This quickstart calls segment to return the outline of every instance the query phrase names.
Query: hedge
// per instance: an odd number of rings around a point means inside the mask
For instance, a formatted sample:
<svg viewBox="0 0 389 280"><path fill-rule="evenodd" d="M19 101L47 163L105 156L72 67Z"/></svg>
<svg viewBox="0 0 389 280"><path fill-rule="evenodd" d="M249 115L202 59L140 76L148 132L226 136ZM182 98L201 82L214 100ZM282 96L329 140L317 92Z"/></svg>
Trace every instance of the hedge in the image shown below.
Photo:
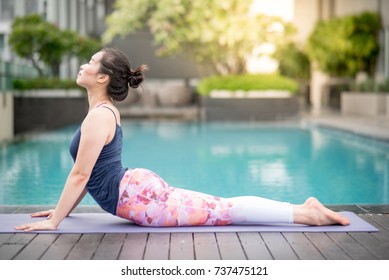
<svg viewBox="0 0 389 280"><path fill-rule="evenodd" d="M276 74L248 74L244 75L238 75L216 76L208 77L201 80L197 87L198 93L205 96L208 96L212 90L229 90L234 91L241 90L245 91L256 90L286 90L292 93L296 93L298 86L296 81L292 79Z"/></svg>

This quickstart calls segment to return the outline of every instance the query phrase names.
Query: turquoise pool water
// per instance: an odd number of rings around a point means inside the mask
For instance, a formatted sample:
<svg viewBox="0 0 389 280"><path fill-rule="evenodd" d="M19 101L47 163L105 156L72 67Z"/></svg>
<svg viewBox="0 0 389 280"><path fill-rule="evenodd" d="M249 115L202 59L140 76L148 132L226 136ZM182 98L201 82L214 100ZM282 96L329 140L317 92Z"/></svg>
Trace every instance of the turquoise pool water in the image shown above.
<svg viewBox="0 0 389 280"><path fill-rule="evenodd" d="M333 130L305 126L300 124L282 125L250 124L154 122L123 122L124 135L123 164L129 168L142 167L155 171L173 186L182 187L221 196L256 195L279 200L301 203L309 196L316 196L327 204L389 204L389 144ZM65 180L73 162L68 151L68 145L77 127L73 126L64 129L39 134L25 141L0 146L0 205L34 205L55 204L59 197ZM93 200L88 195L81 204L85 205L94 204Z"/></svg>

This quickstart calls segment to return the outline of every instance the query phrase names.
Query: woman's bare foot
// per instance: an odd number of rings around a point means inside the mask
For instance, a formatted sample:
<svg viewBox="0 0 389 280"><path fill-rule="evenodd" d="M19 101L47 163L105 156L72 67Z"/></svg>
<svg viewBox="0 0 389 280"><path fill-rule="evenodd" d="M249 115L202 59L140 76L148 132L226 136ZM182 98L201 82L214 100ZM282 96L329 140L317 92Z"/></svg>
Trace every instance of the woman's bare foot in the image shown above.
<svg viewBox="0 0 389 280"><path fill-rule="evenodd" d="M302 224L319 226L324 225L340 224L341 225L349 225L350 221L346 218L331 210L327 208L315 198L311 197L306 200L304 204L294 206L294 222Z"/></svg>

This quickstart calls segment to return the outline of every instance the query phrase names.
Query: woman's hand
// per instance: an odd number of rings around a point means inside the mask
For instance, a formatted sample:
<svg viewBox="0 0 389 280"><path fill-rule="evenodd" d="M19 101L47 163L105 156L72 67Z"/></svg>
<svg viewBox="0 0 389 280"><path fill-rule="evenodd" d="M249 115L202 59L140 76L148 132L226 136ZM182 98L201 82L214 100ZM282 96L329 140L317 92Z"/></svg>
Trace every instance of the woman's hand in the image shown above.
<svg viewBox="0 0 389 280"><path fill-rule="evenodd" d="M26 224L15 227L16 230L22 230L26 232L30 231L47 230L55 230L57 229L57 225L54 224L52 220L48 219L44 220L33 223Z"/></svg>
<svg viewBox="0 0 389 280"><path fill-rule="evenodd" d="M54 212L54 208L49 210L41 211L32 213L30 214L32 218L43 217L47 217L47 220L40 221L26 224L15 227L16 230L23 230L27 232L29 231L44 230L56 230L57 226L51 221L50 220Z"/></svg>
<svg viewBox="0 0 389 280"><path fill-rule="evenodd" d="M31 217L33 218L40 217L47 217L47 219L50 219L52 216L54 212L54 209L49 209L51 210L39 211L40 212L31 213Z"/></svg>

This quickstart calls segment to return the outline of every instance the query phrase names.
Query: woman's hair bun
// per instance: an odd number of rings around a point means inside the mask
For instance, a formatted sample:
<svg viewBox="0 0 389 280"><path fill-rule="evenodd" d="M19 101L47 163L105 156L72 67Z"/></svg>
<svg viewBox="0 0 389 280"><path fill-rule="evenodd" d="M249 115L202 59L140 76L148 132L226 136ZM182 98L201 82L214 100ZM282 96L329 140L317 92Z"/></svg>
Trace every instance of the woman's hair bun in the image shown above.
<svg viewBox="0 0 389 280"><path fill-rule="evenodd" d="M109 95L112 99L116 101L120 101L124 100L127 96L129 91L129 87L136 88L141 84L144 79L143 75L143 71L147 69L147 65L142 65L134 71L132 71L130 64L125 54L118 49L110 48L105 48L101 51L104 53L101 60L100 73L108 75L110 77L109 82L107 86L107 91Z"/></svg>
<svg viewBox="0 0 389 280"><path fill-rule="evenodd" d="M128 76L128 83L131 88L136 88L142 83L144 79L143 72L148 69L147 65L141 65L133 71L130 71L129 75Z"/></svg>

